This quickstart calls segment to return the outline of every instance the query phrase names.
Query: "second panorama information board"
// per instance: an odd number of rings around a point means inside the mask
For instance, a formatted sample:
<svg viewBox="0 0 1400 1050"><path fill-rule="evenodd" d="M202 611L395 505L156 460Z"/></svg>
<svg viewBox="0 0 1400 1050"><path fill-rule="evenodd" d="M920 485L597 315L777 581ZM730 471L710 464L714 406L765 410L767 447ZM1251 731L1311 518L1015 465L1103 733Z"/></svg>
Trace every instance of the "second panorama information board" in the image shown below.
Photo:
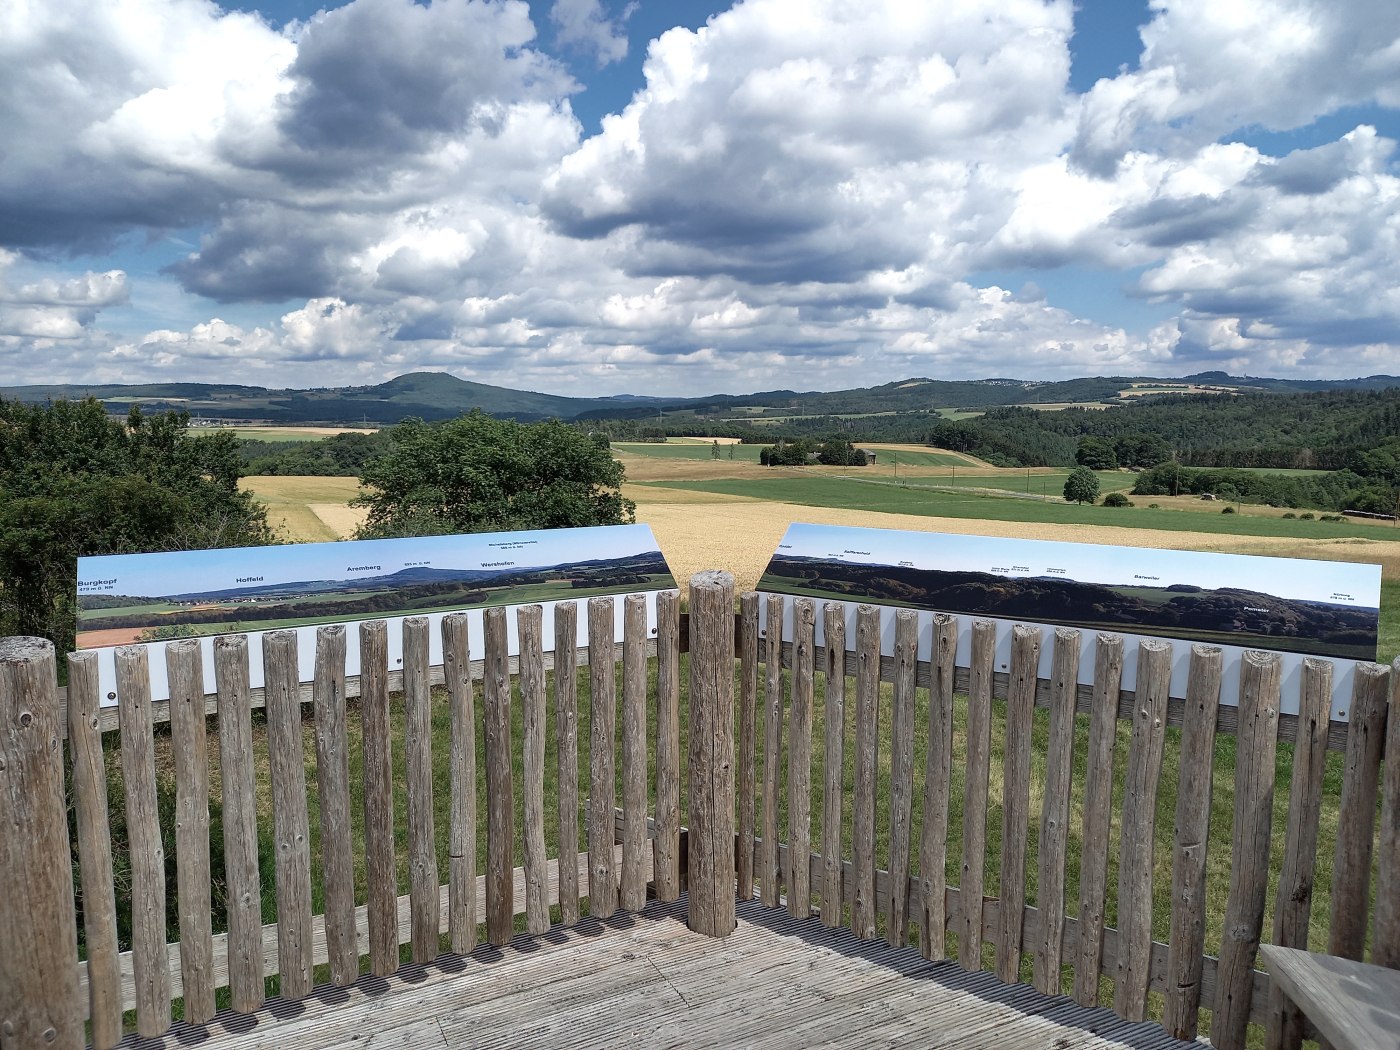
<svg viewBox="0 0 1400 1050"><path fill-rule="evenodd" d="M819 525L799 523L791 525L757 585L761 591L1146 635L1355 660L1374 661L1378 637L1381 567L1377 565Z"/></svg>

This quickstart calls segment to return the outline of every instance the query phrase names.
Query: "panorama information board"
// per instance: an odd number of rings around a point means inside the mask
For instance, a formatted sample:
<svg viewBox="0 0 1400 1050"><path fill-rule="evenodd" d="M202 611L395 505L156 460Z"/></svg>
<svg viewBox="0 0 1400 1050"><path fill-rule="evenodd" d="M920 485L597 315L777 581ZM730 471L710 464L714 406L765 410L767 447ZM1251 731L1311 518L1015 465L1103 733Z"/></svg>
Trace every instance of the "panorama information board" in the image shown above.
<svg viewBox="0 0 1400 1050"><path fill-rule="evenodd" d="M1334 660L1334 716L1344 716L1355 662L1375 659L1378 632L1381 570L1378 565L820 525L791 524L758 583L759 591L852 603L867 603L923 610L920 659L928 659L928 622L933 612L1119 633L1128 638L1159 637L1174 641L1173 695L1182 696L1191 642L1219 645L1225 651L1227 676L1222 702L1234 702L1229 670L1247 648L1284 652L1285 710L1296 711L1297 697L1288 693L1306 655ZM1080 682L1092 681L1093 645L1083 647ZM1004 670L1009 658L1009 631L999 632L998 670ZM970 619L963 620L959 662L970 655ZM1124 689L1134 688L1135 659L1125 661ZM1042 676L1048 676L1052 645L1042 645ZM883 642L890 652L891 625Z"/></svg>
<svg viewBox="0 0 1400 1050"><path fill-rule="evenodd" d="M617 526L120 555L78 559L78 647L104 649L134 643L155 644L177 638L249 633L252 685L261 685L261 631L297 628L302 675L309 681L317 625L380 618L390 622L391 665L401 662L401 617L426 614L436 621L450 611L476 612L470 626L473 639L481 639L480 610L495 606L545 605L545 635L552 638L552 603L610 594L651 593L674 588L675 581L648 525ZM162 654L150 654L153 699L167 698ZM100 662L105 702L113 702L114 665L109 651ZM347 632L347 674L358 674L358 632ZM205 671L207 690L213 692L213 662L206 642ZM441 661L440 633L433 622L432 660ZM508 618L513 654L516 645L514 616ZM620 638L621 605L615 610ZM654 625L654 601L648 611Z"/></svg>

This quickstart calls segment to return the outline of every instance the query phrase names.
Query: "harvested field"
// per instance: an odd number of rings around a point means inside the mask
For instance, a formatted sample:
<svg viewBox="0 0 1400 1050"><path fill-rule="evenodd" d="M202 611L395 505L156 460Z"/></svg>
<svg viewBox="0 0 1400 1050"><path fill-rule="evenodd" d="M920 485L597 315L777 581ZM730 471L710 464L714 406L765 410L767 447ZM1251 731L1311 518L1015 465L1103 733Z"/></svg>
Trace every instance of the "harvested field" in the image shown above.
<svg viewBox="0 0 1400 1050"><path fill-rule="evenodd" d="M314 542L333 541L345 538L363 516L363 511L348 506L349 501L360 491L357 478L306 476L257 476L244 478L241 483L244 489L251 492L267 506L269 522L290 542Z"/></svg>
<svg viewBox="0 0 1400 1050"><path fill-rule="evenodd" d="M1387 579L1400 579L1400 540L1357 538L1317 540L1149 530L1111 526L1074 526L930 517L816 507L702 493L626 486L627 494L638 502L637 519L650 525L678 581L685 582L693 572L718 567L734 573L740 589L752 589L788 525L796 521L942 533L969 534L1168 549L1215 551L1283 557L1380 563Z"/></svg>
<svg viewBox="0 0 1400 1050"><path fill-rule="evenodd" d="M312 440L353 433L364 434L376 433L378 428L364 428L317 426L263 426L241 427L235 426L206 428L210 430L232 430L241 438L266 441L285 441Z"/></svg>
<svg viewBox="0 0 1400 1050"><path fill-rule="evenodd" d="M342 504L313 503L308 505L310 509L323 524L340 538L350 538L367 516L368 512L367 508L349 506Z"/></svg>

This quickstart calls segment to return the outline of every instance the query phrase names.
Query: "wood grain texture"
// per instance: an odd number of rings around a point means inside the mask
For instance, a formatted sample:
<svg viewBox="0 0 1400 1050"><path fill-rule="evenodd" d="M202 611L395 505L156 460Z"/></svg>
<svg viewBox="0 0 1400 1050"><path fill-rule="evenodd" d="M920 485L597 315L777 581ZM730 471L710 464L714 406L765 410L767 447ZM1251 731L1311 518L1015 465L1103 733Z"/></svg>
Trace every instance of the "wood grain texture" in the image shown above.
<svg viewBox="0 0 1400 1050"><path fill-rule="evenodd" d="M487 940L498 947L508 944L512 935L514 854L514 793L512 763L511 722L512 691L510 682L506 611L502 606L485 609L483 616L484 651L487 670L484 679L484 731L487 819L486 908Z"/></svg>
<svg viewBox="0 0 1400 1050"><path fill-rule="evenodd" d="M623 861L619 890L621 908L631 912L640 911L645 906L647 891L646 868L648 808L647 685L647 613L645 596L635 593L624 598L622 736Z"/></svg>
<svg viewBox="0 0 1400 1050"><path fill-rule="evenodd" d="M688 764L690 819L688 862L689 929L713 937L728 937L735 928L734 785L734 579L728 572L702 572L690 577L690 692L691 717Z"/></svg>
<svg viewBox="0 0 1400 1050"><path fill-rule="evenodd" d="M352 984L358 977L359 963L354 924L355 900L349 759L345 688L346 632L344 624L331 624L317 629L313 692L317 764L316 775L321 830L320 859L328 956L333 984L342 987Z"/></svg>
<svg viewBox="0 0 1400 1050"><path fill-rule="evenodd" d="M680 785L681 775L679 685L680 663L680 594L676 589L658 592L656 599L657 640L656 735L656 787L655 836L653 842L653 867L656 898L664 903L680 898ZM750 831L749 852L751 857L753 836Z"/></svg>
<svg viewBox="0 0 1400 1050"><path fill-rule="evenodd" d="M1375 664L1357 664L1349 718L1349 728L1335 848L1328 950L1329 954L1356 960L1362 959L1367 926L1374 833L1385 722L1389 669Z"/></svg>
<svg viewBox="0 0 1400 1050"><path fill-rule="evenodd" d="M1134 711L1123 797L1118 894L1118 923L1120 950L1115 971L1114 1012L1129 1020L1143 1020L1146 1014L1152 942L1153 871L1156 804L1165 744L1166 712L1170 688L1172 648L1169 642L1152 640L1139 642Z"/></svg>
<svg viewBox="0 0 1400 1050"><path fill-rule="evenodd" d="M852 890L851 931L863 939L872 939L876 932L875 848L880 650L880 608L862 603L857 610L856 655L855 788L854 792L852 846L854 884Z"/></svg>
<svg viewBox="0 0 1400 1050"><path fill-rule="evenodd" d="M953 691L958 623L955 617L940 612L933 617L931 647L931 679L928 710L928 730L920 852L920 885L922 893L917 917L920 927L920 951L925 959L940 961L946 958L946 873L953 748Z"/></svg>
<svg viewBox="0 0 1400 1050"><path fill-rule="evenodd" d="M1081 631L1061 626L1054 633L1044 785L1039 836L1037 903L1042 915L1043 930L1033 947L1033 984L1045 995L1061 994L1065 905L1064 891L1069 834L1069 815L1073 776L1073 746L1077 689L1081 647Z"/></svg>
<svg viewBox="0 0 1400 1050"><path fill-rule="evenodd" d="M1163 1026L1178 1039L1194 1039L1197 1033L1207 906L1206 893L1206 866L1212 796L1214 740L1222 676L1222 652L1217 646L1193 645L1188 675L1187 706L1180 742L1180 763L1173 844L1169 975Z"/></svg>
<svg viewBox="0 0 1400 1050"><path fill-rule="evenodd" d="M1101 632L1096 639L1095 668L1089 740L1087 751L1081 846L1080 890L1078 920L1080 935L1075 969L1074 998L1082 1007L1098 1004L1099 978L1103 968L1103 941L1105 924L1109 843L1112 818L1114 750L1124 651L1122 636Z"/></svg>
<svg viewBox="0 0 1400 1050"><path fill-rule="evenodd" d="M1275 899L1274 944L1306 950L1308 944L1324 777L1326 770L1327 736L1332 692L1333 666L1330 661L1309 657L1303 663L1299 700L1299 729L1294 743L1283 860ZM1298 1050L1304 1038L1302 1014L1275 984L1271 989L1269 1014L1266 1027L1266 1045L1276 1050Z"/></svg>
<svg viewBox="0 0 1400 1050"><path fill-rule="evenodd" d="M1375 1050L1400 1045L1400 973L1394 970L1283 947L1265 945L1261 947L1271 972L1289 999L1295 1002L1316 1026L1330 1050Z"/></svg>
<svg viewBox="0 0 1400 1050"><path fill-rule="evenodd" d="M782 768L782 736L784 717L782 682L782 648L784 613L784 597L771 593L767 598L764 638L765 642L765 733L762 802L762 830L757 862L760 887L760 898L766 907L775 908L780 905L781 890L777 857L778 844L781 838L779 826Z"/></svg>
<svg viewBox="0 0 1400 1050"><path fill-rule="evenodd" d="M90 650L68 654L68 738L72 767L72 783L83 906L84 941L88 965L88 1011L94 1050L111 1050L123 1037L119 953L105 759L100 728L100 694L98 654ZM23 952L0 939L0 954L24 958ZM11 885L11 873L6 870L0 878ZM0 826L13 826L0 817ZM0 1009L0 1016L10 1016L8 1010Z"/></svg>
<svg viewBox="0 0 1400 1050"><path fill-rule="evenodd" d="M1013 627L1006 713L1005 753L1003 771L1002 830L1000 880L1001 921L995 946L996 975L1005 983L1019 981L1022 940L1021 912L1026 898L1026 854L1029 823L1031 754L1033 747L1033 719L1042 634L1040 628L1019 624Z"/></svg>
<svg viewBox="0 0 1400 1050"><path fill-rule="evenodd" d="M131 869L132 935L138 1034L148 1038L162 1035L171 1025L171 992L165 933L167 889L165 874L165 853L159 822L150 704L149 666L146 646L121 646L115 654L119 711L121 715L121 757Z"/></svg>
<svg viewBox="0 0 1400 1050"><path fill-rule="evenodd" d="M961 875L960 886L964 903L962 921L957 928L959 937L959 965L968 970L980 970L982 966L982 908L984 884L990 757L992 681L994 669L996 630L994 622L978 619L972 625L967 716L967 745Z"/></svg>
<svg viewBox="0 0 1400 1050"><path fill-rule="evenodd" d="M736 864L738 898L744 901L752 898L755 879L755 841L757 811L756 756L756 735L758 696L759 640L759 594L750 590L741 595L739 638L740 661L739 696L739 726L737 740L737 769L738 834Z"/></svg>
<svg viewBox="0 0 1400 1050"><path fill-rule="evenodd" d="M547 850L545 838L544 788L547 724L542 605L532 604L517 609L517 634L519 642L519 689L522 708L522 806L523 874L525 882L527 932L537 935L549 932L550 920L547 887Z"/></svg>
<svg viewBox="0 0 1400 1050"><path fill-rule="evenodd" d="M256 778L252 739L248 644L246 635L225 635L214 638L213 648L219 711L220 763L228 932L226 940L231 1007L242 1014L257 1011L265 1001L263 954L261 950L261 903L256 798Z"/></svg>
<svg viewBox="0 0 1400 1050"><path fill-rule="evenodd" d="M1377 844L1377 881L1372 954L1372 963L1400 970L1400 657L1390 667L1388 712L1385 753L1390 758L1385 762L1380 828Z"/></svg>
<svg viewBox="0 0 1400 1050"><path fill-rule="evenodd" d="M844 605L829 601L823 608L824 656L825 687L824 694L824 783L823 788L821 914L823 924L830 928L840 927L843 919L844 887L842 858L843 844L843 811L846 709L845 624Z"/></svg>
<svg viewBox="0 0 1400 1050"><path fill-rule="evenodd" d="M440 923L438 891L439 883L434 818L432 740L432 701L429 680L430 626L426 616L409 616L402 620L402 652L404 675L405 756L409 890L413 918L412 957L415 964L424 965L438 956Z"/></svg>
<svg viewBox="0 0 1400 1050"><path fill-rule="evenodd" d="M589 658L591 690L591 719L588 851L593 860L589 882L589 911L593 917L608 918L618 907L618 888L613 847L615 839L614 814L617 798L615 751L616 745L615 623L613 598L595 596L588 601Z"/></svg>
<svg viewBox="0 0 1400 1050"><path fill-rule="evenodd" d="M555 644L554 695L555 709L559 840L558 857L565 858L578 856L579 830L578 757L579 735L577 696L577 603L568 601L556 603L554 608ZM563 925L575 925L581 917L578 873L566 863L560 867L558 898Z"/></svg>
<svg viewBox="0 0 1400 1050"><path fill-rule="evenodd" d="M793 602L793 643L788 760L788 817L790 854L798 858L809 856L811 849L811 761L815 658L815 603L806 597ZM809 865L803 863L792 863L787 868L787 905L789 914L802 919L810 915L812 897Z"/></svg>
<svg viewBox="0 0 1400 1050"><path fill-rule="evenodd" d="M193 1024L204 1024L215 1015L212 941L209 794L209 766L203 698L203 665L201 643L193 638L166 643L165 652L171 707L171 737L176 779L175 836L177 867L177 905L182 973L189 975L183 987L184 1019Z"/></svg>
<svg viewBox="0 0 1400 1050"><path fill-rule="evenodd" d="M1244 1047L1254 988L1252 973L1260 939L1270 875L1270 848L1281 671L1279 654L1249 651L1242 655L1239 694L1239 744L1236 755L1234 816L1231 836L1232 858L1218 973L1218 985L1210 1033L1213 1046L1233 1050Z"/></svg>
<svg viewBox="0 0 1400 1050"><path fill-rule="evenodd" d="M22 1048L52 1046L75 1049L84 1046L83 1003L76 975L77 941L61 743L64 717L56 691L56 664L53 644L46 640L23 637L0 638L0 882L5 896L0 908L0 1046Z"/></svg>
<svg viewBox="0 0 1400 1050"><path fill-rule="evenodd" d="M913 749L914 745L918 635L918 614L914 610L900 608L895 614L894 662L895 668L891 708L890 821L889 865L890 879L889 917L886 927L886 941L893 946L902 947L908 944L910 916L909 874L910 870L913 814Z"/></svg>
<svg viewBox="0 0 1400 1050"><path fill-rule="evenodd" d="M360 705L362 725L365 824L366 894L370 972L377 976L388 976L398 969L398 943L395 925L395 902L398 896L395 857L392 763L389 690L387 624L382 620L361 622L360 629L361 696Z"/></svg>
<svg viewBox="0 0 1400 1050"><path fill-rule="evenodd" d="M283 630L266 632L262 639L267 716L269 763L273 808L280 987L282 997L297 1000L309 994L313 986L310 842L297 656L297 632Z"/></svg>

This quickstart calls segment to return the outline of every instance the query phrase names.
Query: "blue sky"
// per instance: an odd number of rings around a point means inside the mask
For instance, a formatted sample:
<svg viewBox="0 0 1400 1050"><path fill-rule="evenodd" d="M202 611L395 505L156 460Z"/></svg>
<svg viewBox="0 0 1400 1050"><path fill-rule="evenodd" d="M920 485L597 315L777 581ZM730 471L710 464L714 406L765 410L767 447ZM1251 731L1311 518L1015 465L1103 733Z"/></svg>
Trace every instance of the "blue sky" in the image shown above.
<svg viewBox="0 0 1400 1050"><path fill-rule="evenodd" d="M0 382L230 380L281 387L365 383L424 368L500 385L576 394L737 392L781 385L831 389L918 376L1058 378L1094 374L1184 375L1197 371L1328 377L1400 372L1400 5L1354 0L1318 5L1302 0L968 0L956 5L798 0L663 3L656 0L352 0L348 3L133 0L121 6L57 0L0 12L0 266Z"/></svg>

